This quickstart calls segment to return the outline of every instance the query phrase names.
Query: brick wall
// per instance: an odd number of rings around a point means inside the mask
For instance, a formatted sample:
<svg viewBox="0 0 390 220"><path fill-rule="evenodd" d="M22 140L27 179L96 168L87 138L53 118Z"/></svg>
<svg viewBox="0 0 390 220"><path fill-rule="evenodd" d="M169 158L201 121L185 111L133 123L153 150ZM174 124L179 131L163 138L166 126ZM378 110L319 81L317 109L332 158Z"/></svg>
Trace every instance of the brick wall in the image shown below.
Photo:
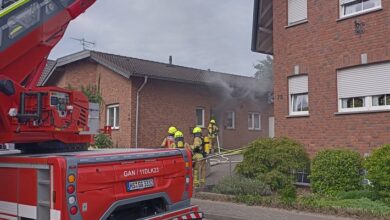
<svg viewBox="0 0 390 220"><path fill-rule="evenodd" d="M344 147L357 150L363 153L371 152L374 147L386 143L390 143L390 112L341 115L334 114L338 111L337 86L337 69L359 65L361 54L366 53L368 57L368 62L373 63L381 61L390 61L390 1L382 0L383 10L378 11L339 21L339 0L320 1L308 0L308 22L303 24L287 28L287 1L273 1L274 7L274 40L275 104L276 136L288 136L303 142L312 155L316 152L326 147ZM300 73L307 73L309 82L309 101L310 115L306 117L285 117L289 115L288 86L288 76L293 75L294 65L300 65ZM356 18L365 23L365 33L359 36L354 33L354 22Z"/></svg>

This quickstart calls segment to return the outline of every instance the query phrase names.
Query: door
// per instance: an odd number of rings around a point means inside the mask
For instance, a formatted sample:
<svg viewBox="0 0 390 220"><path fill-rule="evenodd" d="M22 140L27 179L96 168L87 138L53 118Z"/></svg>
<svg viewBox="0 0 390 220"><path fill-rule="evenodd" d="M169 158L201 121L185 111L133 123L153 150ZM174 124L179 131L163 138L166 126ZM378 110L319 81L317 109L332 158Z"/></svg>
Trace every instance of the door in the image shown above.
<svg viewBox="0 0 390 220"><path fill-rule="evenodd" d="M269 136L270 138L274 138L275 136L275 121L274 117L269 117Z"/></svg>

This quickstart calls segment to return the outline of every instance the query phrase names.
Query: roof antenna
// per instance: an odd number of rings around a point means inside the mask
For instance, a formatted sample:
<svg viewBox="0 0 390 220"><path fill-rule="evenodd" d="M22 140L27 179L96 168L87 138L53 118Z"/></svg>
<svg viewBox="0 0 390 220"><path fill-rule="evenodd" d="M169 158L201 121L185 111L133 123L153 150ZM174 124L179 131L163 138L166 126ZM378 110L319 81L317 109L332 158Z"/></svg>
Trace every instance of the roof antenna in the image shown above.
<svg viewBox="0 0 390 220"><path fill-rule="evenodd" d="M71 37L69 38L76 41L80 41L78 42L83 46L83 50L87 50L85 49L93 47L97 44L94 42L88 41L83 38L80 39Z"/></svg>
<svg viewBox="0 0 390 220"><path fill-rule="evenodd" d="M169 56L169 65L172 65L173 60L172 56Z"/></svg>

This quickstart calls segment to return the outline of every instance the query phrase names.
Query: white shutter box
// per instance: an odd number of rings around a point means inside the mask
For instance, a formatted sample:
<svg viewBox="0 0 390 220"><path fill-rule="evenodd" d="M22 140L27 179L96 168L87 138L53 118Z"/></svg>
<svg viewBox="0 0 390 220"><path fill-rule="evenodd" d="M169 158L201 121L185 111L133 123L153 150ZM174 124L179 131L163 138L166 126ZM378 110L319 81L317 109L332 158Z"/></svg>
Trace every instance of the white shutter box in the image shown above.
<svg viewBox="0 0 390 220"><path fill-rule="evenodd" d="M294 76L289 78L289 94L293 94L308 93L308 76L306 75L302 75L304 76Z"/></svg>
<svg viewBox="0 0 390 220"><path fill-rule="evenodd" d="M384 94L390 94L390 62L385 63L352 68L338 71L337 75L338 97L341 98L345 98L367 96L377 95Z"/></svg>
<svg viewBox="0 0 390 220"><path fill-rule="evenodd" d="M288 0L288 24L292 24L297 22L302 21L307 19L307 0Z"/></svg>

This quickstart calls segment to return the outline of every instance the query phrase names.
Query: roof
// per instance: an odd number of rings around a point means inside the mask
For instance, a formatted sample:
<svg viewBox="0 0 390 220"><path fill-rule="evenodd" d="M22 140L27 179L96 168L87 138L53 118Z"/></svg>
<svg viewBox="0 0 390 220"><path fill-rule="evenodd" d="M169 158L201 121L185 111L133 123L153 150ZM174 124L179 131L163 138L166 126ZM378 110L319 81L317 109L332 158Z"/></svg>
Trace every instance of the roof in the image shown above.
<svg viewBox="0 0 390 220"><path fill-rule="evenodd" d="M85 59L90 59L127 78L134 76L141 76L139 77L147 76L151 78L164 80L206 85L211 84L221 84L221 82L227 83L231 86L236 86L238 87L244 83L247 87L254 87L252 88L259 87L258 80L252 77L243 76L198 69L193 68L146 60L117 55L95 51L84 50L80 52L57 59L54 68L51 68L51 72L42 76L43 80L41 85L45 84L55 71L56 68L78 61Z"/></svg>
<svg viewBox="0 0 390 220"><path fill-rule="evenodd" d="M252 35L252 46L251 48L253 52L258 52L273 55L273 0L255 0L254 3L253 26Z"/></svg>

